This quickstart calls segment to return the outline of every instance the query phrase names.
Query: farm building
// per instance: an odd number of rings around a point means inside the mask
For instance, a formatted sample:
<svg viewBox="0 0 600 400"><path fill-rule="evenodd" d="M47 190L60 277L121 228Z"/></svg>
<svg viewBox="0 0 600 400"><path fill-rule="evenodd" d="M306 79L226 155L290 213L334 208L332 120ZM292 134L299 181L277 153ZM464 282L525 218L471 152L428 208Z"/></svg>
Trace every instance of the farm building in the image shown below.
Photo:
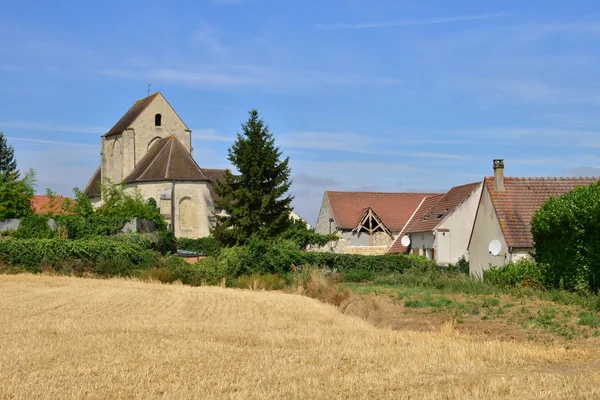
<svg viewBox="0 0 600 400"><path fill-rule="evenodd" d="M388 253L404 253L409 251L415 254L425 256L436 261L441 265L455 264L462 257L468 258L467 250L483 182L476 182L451 188L446 194L428 196L419 208L407 226L390 247ZM410 238L410 246L403 246L401 238L406 235Z"/></svg>
<svg viewBox="0 0 600 400"><path fill-rule="evenodd" d="M331 250L338 253L357 254L385 254L393 242L405 228L423 201L429 196L435 195L428 193L394 193L372 192L349 192L325 191L315 230L321 234L335 233L341 238L335 243L331 243L320 250Z"/></svg>

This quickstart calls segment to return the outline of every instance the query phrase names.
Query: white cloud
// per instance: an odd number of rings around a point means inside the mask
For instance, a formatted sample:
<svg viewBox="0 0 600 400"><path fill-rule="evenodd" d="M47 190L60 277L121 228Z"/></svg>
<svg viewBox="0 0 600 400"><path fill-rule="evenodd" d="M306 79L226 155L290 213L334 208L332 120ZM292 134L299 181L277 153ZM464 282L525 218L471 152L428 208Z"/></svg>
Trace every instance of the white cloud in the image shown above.
<svg viewBox="0 0 600 400"><path fill-rule="evenodd" d="M333 74L310 70L290 68L278 68L255 66L231 65L222 65L220 66L201 66L189 69L163 68L144 70L109 69L97 71L102 75L129 79L177 84L189 87L199 88L212 87L239 88L260 88L271 91L324 90L328 87L343 86L384 86L401 84L402 80L391 77L367 76L344 74Z"/></svg>
<svg viewBox="0 0 600 400"><path fill-rule="evenodd" d="M65 132L74 133L105 133L106 131L104 128L92 126L75 126L36 122L26 121L0 121L0 131L4 128L23 129L33 131Z"/></svg>
<svg viewBox="0 0 600 400"><path fill-rule="evenodd" d="M69 142L49 140L33 138L25 138L9 136L5 136L9 141L16 142L21 142L30 144L35 145L47 147L65 147L63 146L72 147L78 147L97 148L98 146L87 144L73 142Z"/></svg>
<svg viewBox="0 0 600 400"><path fill-rule="evenodd" d="M370 29L396 27L402 27L422 25L432 25L454 23L481 20L485 20L497 18L504 18L510 16L510 14L505 12L499 13L490 13L471 15L453 16L419 19L408 19L395 21L383 22L351 23L319 24L315 26L317 29L330 30L363 29Z"/></svg>

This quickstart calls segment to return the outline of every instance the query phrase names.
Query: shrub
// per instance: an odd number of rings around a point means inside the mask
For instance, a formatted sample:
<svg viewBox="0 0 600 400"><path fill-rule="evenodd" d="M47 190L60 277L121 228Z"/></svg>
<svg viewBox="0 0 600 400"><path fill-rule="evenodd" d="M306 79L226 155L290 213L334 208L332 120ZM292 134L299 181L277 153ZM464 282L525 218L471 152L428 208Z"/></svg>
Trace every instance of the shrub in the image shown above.
<svg viewBox="0 0 600 400"><path fill-rule="evenodd" d="M229 287L240 288L255 290L283 290L286 286L286 280L281 276L277 274L265 274L263 275L255 273L254 274L241 276L230 281L228 285Z"/></svg>
<svg viewBox="0 0 600 400"><path fill-rule="evenodd" d="M177 242L175 237L173 233L169 231L159 231L157 241L153 249L165 255L172 254L177 252Z"/></svg>
<svg viewBox="0 0 600 400"><path fill-rule="evenodd" d="M327 277L323 271L313 266L306 266L297 272L295 278L296 290L305 295L318 300L322 302L331 304L338 306L345 300L350 297L350 292L347 287L341 288L337 287L331 279Z"/></svg>
<svg viewBox="0 0 600 400"><path fill-rule="evenodd" d="M484 280L487 282L500 287L518 287L516 288L529 287L542 288L544 275L543 270L536 262L527 258L523 258L515 263L511 263L501 267L494 267L484 271Z"/></svg>
<svg viewBox="0 0 600 400"><path fill-rule="evenodd" d="M586 288L596 292L600 287L600 220L600 182L587 186L579 187L559 197L548 200L532 217L531 228L534 244L535 252L534 256L536 261L544 265L544 281L548 286L570 290Z"/></svg>
<svg viewBox="0 0 600 400"><path fill-rule="evenodd" d="M51 229L48 222L49 218L41 215L33 214L22 218L18 228L14 233L12 237L23 239L30 239L34 238L39 239L47 239L56 237L56 232Z"/></svg>
<svg viewBox="0 0 600 400"><path fill-rule="evenodd" d="M26 269L33 272L39 272L42 265L47 264L55 265L60 262L70 260L81 260L95 262L113 257L124 259L131 263L139 268L149 268L157 263L157 253L147 250L142 245L130 242L127 236L122 237L98 237L91 239L69 240L47 239L21 239L11 238L0 242L0 256L4 257L12 264Z"/></svg>
<svg viewBox="0 0 600 400"><path fill-rule="evenodd" d="M182 238L178 238L176 243L178 249L183 250L199 253L210 256L218 255L220 248L220 246L217 240L211 237L207 237L203 238L196 239Z"/></svg>

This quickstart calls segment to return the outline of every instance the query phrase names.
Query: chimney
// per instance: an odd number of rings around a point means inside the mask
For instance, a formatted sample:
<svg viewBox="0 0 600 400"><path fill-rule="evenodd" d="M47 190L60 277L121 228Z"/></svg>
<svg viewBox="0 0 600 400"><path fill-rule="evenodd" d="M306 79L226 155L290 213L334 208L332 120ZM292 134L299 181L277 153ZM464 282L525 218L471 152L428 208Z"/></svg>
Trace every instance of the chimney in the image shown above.
<svg viewBox="0 0 600 400"><path fill-rule="evenodd" d="M497 192L505 192L504 181L504 160L502 159L496 159L493 161L494 165L493 164L494 172L494 186Z"/></svg>

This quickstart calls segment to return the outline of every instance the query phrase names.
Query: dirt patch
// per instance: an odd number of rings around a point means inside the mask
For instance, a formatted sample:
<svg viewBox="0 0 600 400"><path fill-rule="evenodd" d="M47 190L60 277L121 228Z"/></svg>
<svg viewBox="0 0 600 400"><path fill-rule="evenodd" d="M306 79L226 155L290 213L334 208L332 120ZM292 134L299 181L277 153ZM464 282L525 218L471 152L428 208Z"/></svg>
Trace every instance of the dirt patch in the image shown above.
<svg viewBox="0 0 600 400"><path fill-rule="evenodd" d="M455 329L462 333L506 341L533 341L545 343L568 344L582 344L588 346L598 346L600 339L592 335L593 331L578 325L577 309L548 302L531 299L517 299L506 296L496 296L494 301L461 294L440 296L443 302L438 301L435 297L429 300L433 304L444 304L438 307L419 304L411 307L406 307L407 299L398 299L388 294L354 294L344 301L339 307L342 313L359 317L378 327L400 330L424 332L438 331L448 323L453 323Z"/></svg>

